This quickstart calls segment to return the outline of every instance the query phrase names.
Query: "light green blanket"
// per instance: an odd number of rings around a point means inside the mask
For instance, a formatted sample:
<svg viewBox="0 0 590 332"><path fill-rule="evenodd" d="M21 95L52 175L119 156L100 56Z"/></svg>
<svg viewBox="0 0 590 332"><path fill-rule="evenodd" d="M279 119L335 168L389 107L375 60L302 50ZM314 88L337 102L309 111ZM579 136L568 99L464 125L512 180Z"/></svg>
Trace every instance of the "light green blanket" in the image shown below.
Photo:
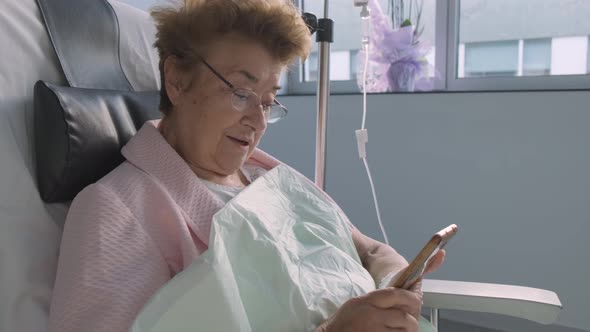
<svg viewBox="0 0 590 332"><path fill-rule="evenodd" d="M351 298L375 290L375 284L368 272L363 268L353 243L348 219L337 205L303 176L291 168L281 165L268 172L251 184L227 204L213 218L208 251L189 267L175 277L152 298L139 315L131 332L180 331L310 331L333 314L342 303Z"/></svg>

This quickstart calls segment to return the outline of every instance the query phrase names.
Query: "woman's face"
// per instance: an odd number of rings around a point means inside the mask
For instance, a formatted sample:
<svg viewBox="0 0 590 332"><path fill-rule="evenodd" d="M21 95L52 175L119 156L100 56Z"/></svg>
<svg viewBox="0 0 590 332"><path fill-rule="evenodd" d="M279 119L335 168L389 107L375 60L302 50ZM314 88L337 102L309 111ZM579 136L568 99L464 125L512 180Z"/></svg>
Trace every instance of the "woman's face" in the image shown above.
<svg viewBox="0 0 590 332"><path fill-rule="evenodd" d="M234 174L251 155L265 131L267 123L261 106L253 106L241 112L234 109L231 101L232 91L224 82L202 63L198 63L198 77L189 85L191 77L184 73L178 71L177 67L166 65L166 87L174 108L170 115L166 131L171 132L174 138L172 145L191 166L221 176ZM284 66L274 59L269 52L257 43L236 34L228 34L211 43L204 60L236 88L251 90L261 97L261 104L271 105L279 87L280 74Z"/></svg>

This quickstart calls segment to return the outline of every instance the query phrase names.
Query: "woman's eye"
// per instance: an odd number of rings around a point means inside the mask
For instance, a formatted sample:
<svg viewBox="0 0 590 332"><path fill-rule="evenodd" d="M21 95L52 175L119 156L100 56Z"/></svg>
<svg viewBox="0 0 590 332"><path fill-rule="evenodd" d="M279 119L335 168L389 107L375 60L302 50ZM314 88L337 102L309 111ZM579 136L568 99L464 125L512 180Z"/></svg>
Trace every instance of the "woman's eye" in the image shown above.
<svg viewBox="0 0 590 332"><path fill-rule="evenodd" d="M234 95L241 100L246 101L249 99L249 95L245 93L235 92L234 91Z"/></svg>

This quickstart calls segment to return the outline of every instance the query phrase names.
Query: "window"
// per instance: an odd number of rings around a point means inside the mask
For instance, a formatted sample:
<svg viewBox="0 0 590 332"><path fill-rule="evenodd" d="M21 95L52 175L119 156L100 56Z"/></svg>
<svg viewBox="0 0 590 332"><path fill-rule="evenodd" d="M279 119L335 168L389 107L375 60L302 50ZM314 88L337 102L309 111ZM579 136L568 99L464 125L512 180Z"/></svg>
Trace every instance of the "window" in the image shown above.
<svg viewBox="0 0 590 332"><path fill-rule="evenodd" d="M428 61L434 67L430 76L436 76L434 90L451 91L514 90L559 89L590 89L590 19L590 1L540 0L423 0L422 23L424 27L423 38L433 45L431 53L427 55ZM335 41L332 45L331 64L331 85L334 92L359 92L356 81L359 66L360 28L359 8L354 7L351 0L329 0L329 17L335 20ZM300 67L315 75L301 75L302 80L290 79L290 93L314 92L317 78L317 53L313 53L310 61ZM300 0L303 9L322 17L324 0ZM400 4L401 0L377 0L384 12L390 13L390 8ZM405 0L405 12L409 11L409 4L417 4L422 0Z"/></svg>
<svg viewBox="0 0 590 332"><path fill-rule="evenodd" d="M497 41L495 42L479 42L469 43L459 46L465 49L459 52L459 77L477 77L500 76L516 76L518 72L518 51L519 41Z"/></svg>
<svg viewBox="0 0 590 332"><path fill-rule="evenodd" d="M551 75L552 43L552 39L529 39L527 40L517 40L486 42L476 42L459 45L458 74L459 78L467 77L518 76L536 76Z"/></svg>
<svg viewBox="0 0 590 332"><path fill-rule="evenodd" d="M356 64L357 63L352 61L356 59L355 55L358 54L358 50L353 50L351 51L332 51L330 57L331 61L330 72L330 80L343 81L350 80L356 78L352 73L357 71ZM318 65L318 51L310 53L308 58L304 73L304 77L305 81L317 81L318 75L317 71Z"/></svg>
<svg viewBox="0 0 590 332"><path fill-rule="evenodd" d="M334 42L331 46L330 67L330 81L356 81L356 76L362 66L359 61L363 60L358 57L361 45L361 37L360 8L354 7L352 0L329 0L329 13L328 17L334 20ZM424 0L421 18L421 26L423 30L420 38L430 44L434 45L434 21L436 5L436 0ZM315 42L309 58L301 67L303 82L315 82L317 78L317 62L318 56L317 45ZM319 18L324 16L324 0L302 0L302 11L313 13ZM400 0L377 0L382 10L389 16L393 5ZM411 9L414 20L416 17L416 0L405 0L404 12L407 17ZM427 59L434 65L434 46Z"/></svg>
<svg viewBox="0 0 590 332"><path fill-rule="evenodd" d="M579 11L586 14L590 11L590 3L558 0L460 0L460 35L459 48L465 43L466 51L470 42L484 43L483 47L478 47L478 57L494 59L493 67L497 70L497 76L558 75L582 75L587 73L586 55L590 25L583 22L584 18L577 13ZM509 64L511 70L502 71ZM464 69L458 65L458 73Z"/></svg>
<svg viewBox="0 0 590 332"><path fill-rule="evenodd" d="M546 38L542 39L534 39L524 40L522 43L523 47L522 56L522 70L520 67L519 70L520 76L542 76L551 74L552 50L552 39Z"/></svg>

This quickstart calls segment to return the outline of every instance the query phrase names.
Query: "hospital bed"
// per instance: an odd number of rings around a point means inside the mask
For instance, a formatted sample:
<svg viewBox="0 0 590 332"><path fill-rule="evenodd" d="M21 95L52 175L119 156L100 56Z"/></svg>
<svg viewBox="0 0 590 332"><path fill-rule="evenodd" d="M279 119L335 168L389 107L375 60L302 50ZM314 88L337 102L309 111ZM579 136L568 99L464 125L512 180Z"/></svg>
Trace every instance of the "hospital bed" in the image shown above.
<svg viewBox="0 0 590 332"><path fill-rule="evenodd" d="M134 133L142 121L156 117L157 91L159 86L158 59L153 48L154 25L146 13L116 1L80 0L40 2L58 4L52 10L64 11L73 18L76 6L103 6L96 9L113 16L117 24L99 32L92 32L93 38L66 40L61 46L67 54L56 54L45 25L47 18L42 15L35 0L0 0L0 44L3 48L0 68L0 332L25 331L45 331L62 227L67 209L67 202L79 189L80 184L92 182L119 163L118 149ZM516 286L440 280L424 280L424 303L431 311L431 321L435 327L438 323L438 310L445 309L494 313L522 318L543 324L552 324L562 308L558 296L550 291ZM83 125L86 114L75 113L75 103L61 105L58 98L53 108L57 113L47 112L43 118L34 113L34 85L39 80L52 83L37 85L39 94L47 93L46 98L54 98L60 91L66 95L85 94L85 100L94 100L98 108L109 105L108 111L98 118L105 125L79 131L75 142L96 142L94 158L67 159L66 153L90 153L78 145L78 150L66 150L73 137L61 129L59 116L73 116L72 121ZM68 55L78 57L97 66L84 68L64 62ZM88 27L101 27L101 22L91 22L102 15L88 16ZM107 52L92 46L97 43L111 45ZM115 35L118 43L98 37ZM62 88L71 85L75 88Z"/></svg>

